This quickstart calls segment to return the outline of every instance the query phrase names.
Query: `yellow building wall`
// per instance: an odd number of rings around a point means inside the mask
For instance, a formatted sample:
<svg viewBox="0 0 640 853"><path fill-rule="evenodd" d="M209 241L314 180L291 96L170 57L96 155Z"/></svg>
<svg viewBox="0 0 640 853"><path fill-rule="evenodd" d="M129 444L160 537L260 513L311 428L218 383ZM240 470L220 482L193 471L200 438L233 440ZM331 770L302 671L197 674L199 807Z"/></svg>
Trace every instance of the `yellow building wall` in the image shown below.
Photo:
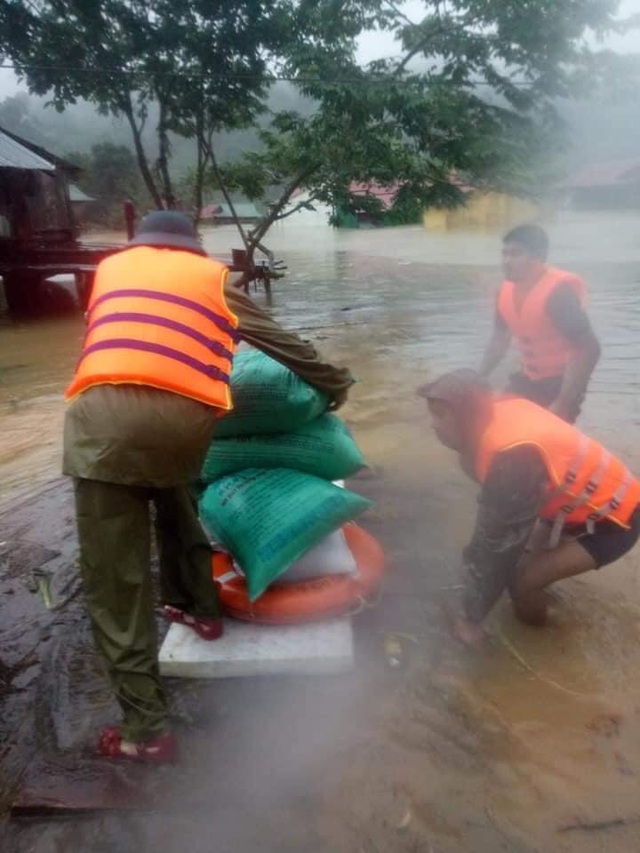
<svg viewBox="0 0 640 853"><path fill-rule="evenodd" d="M445 231L471 229L494 230L503 230L525 222L536 221L547 217L550 213L537 204L510 195L493 192L480 192L469 195L466 206L452 210L440 209L430 209L423 214L423 224L426 229L432 231Z"/></svg>

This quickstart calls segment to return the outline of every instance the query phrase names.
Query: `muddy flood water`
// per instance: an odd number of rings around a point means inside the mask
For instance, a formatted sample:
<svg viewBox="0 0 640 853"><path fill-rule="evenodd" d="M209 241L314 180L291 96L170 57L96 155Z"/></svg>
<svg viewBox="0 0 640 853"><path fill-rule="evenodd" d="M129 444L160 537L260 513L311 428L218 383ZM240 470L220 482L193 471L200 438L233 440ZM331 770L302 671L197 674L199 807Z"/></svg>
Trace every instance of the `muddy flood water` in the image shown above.
<svg viewBox="0 0 640 853"><path fill-rule="evenodd" d="M0 648L0 849L20 853L63 851L141 851L247 853L266 851L372 853L395 851L434 853L598 853L636 853L640 848L640 550L601 572L559 585L549 627L540 631L517 624L504 601L489 619L490 643L481 654L464 653L448 640L437 603L460 582L460 552L473 528L475 489L458 470L453 455L436 443L414 388L448 368L476 365L491 327L492 300L499 277L499 236L488 234L427 235L420 227L336 233L311 221L274 230L270 245L288 262L288 278L275 284L273 311L278 320L312 340L333 360L349 365L358 381L343 412L374 472L349 483L376 502L361 522L383 542L390 567L381 603L356 618L357 669L341 677L174 682L169 685L184 755L177 769L111 768L89 756L97 731L117 717L92 649L74 564L76 551L69 486L59 479L64 388L79 353L83 332L82 317L16 323L0 319ZM590 313L604 350L579 424L640 472L640 216L566 214L550 224L554 262L585 275L590 291ZM86 815L7 815L11 802L43 802L44 795L86 806ZM382 649L387 634L397 633L405 648L404 667L389 669ZM204 232L210 253L226 254L238 243L231 229ZM49 572L55 608L47 611L37 590L43 571Z"/></svg>

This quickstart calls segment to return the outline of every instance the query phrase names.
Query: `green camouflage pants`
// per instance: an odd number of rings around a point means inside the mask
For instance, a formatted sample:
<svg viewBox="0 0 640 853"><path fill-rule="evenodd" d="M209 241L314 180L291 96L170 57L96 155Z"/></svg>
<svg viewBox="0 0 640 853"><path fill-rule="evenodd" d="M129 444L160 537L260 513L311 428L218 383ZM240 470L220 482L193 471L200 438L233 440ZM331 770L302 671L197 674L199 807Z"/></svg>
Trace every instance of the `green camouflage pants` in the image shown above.
<svg viewBox="0 0 640 853"><path fill-rule="evenodd" d="M86 599L96 644L105 664L112 687L122 709L124 720L121 730L124 739L136 741L147 739L167 729L167 701L159 676L157 635L150 565L151 541L151 502L156 508L155 524L160 562L160 585L163 602L203 617L219 617L220 607L211 572L211 548L199 522L193 500L186 487L160 489L129 486L75 478L74 484L81 571Z"/></svg>

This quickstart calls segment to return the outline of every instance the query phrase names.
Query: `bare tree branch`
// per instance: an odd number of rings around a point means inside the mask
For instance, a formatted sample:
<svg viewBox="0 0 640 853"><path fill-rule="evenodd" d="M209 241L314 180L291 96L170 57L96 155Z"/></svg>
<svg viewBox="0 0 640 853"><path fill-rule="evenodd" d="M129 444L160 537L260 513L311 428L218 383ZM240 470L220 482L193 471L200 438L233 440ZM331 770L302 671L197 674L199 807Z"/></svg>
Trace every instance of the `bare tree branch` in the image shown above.
<svg viewBox="0 0 640 853"><path fill-rule="evenodd" d="M313 195L307 201L298 203L295 207L285 213L280 213L277 217L276 215L275 221L281 221L291 216L300 210L309 208L309 206L315 198Z"/></svg>
<svg viewBox="0 0 640 853"><path fill-rule="evenodd" d="M232 200L225 183L214 152L214 148L211 136L205 144L214 174L229 208L248 255L250 258L251 254L250 244L246 232L241 223Z"/></svg>
<svg viewBox="0 0 640 853"><path fill-rule="evenodd" d="M399 18L403 20L411 26L415 26L416 22L412 21L404 12L403 13L397 4L391 0L387 0L387 4L391 10L397 14Z"/></svg>

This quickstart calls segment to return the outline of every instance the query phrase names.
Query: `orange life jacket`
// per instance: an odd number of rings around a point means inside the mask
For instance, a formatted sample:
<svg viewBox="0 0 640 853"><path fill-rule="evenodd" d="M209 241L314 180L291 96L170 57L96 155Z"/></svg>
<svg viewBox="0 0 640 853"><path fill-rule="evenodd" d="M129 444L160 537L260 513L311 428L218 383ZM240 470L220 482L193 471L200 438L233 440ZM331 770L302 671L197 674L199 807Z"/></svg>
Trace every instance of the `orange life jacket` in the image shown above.
<svg viewBox="0 0 640 853"><path fill-rule="evenodd" d="M555 415L527 400L517 398L506 397L496 399L490 423L481 438L475 460L476 473L480 482L484 481L497 456L501 453L520 446L536 448L544 462L548 475L546 501L540 513L541 518L553 521L551 545L556 546L565 525L586 525L590 532L597 521L608 519L625 528L629 527L628 520L640 502L640 483L621 462L598 443Z"/></svg>
<svg viewBox="0 0 640 853"><path fill-rule="evenodd" d="M516 306L516 285L510 280L503 281L498 298L498 310L514 337L521 354L523 372L533 380L562 376L568 362L578 354L576 350L557 329L549 317L546 308L548 298L558 285L568 285L573 289L582 304L586 297L586 289L582 279L572 273L549 267L541 278L526 295L519 309Z"/></svg>
<svg viewBox="0 0 640 853"><path fill-rule="evenodd" d="M232 409L229 379L237 338L238 319L227 306L223 291L228 270L225 266L209 258L185 251L139 246L108 257L98 265L88 309L88 326L82 354L73 380L65 394L68 401L91 387L102 384L138 384L172 392L224 410Z"/></svg>

